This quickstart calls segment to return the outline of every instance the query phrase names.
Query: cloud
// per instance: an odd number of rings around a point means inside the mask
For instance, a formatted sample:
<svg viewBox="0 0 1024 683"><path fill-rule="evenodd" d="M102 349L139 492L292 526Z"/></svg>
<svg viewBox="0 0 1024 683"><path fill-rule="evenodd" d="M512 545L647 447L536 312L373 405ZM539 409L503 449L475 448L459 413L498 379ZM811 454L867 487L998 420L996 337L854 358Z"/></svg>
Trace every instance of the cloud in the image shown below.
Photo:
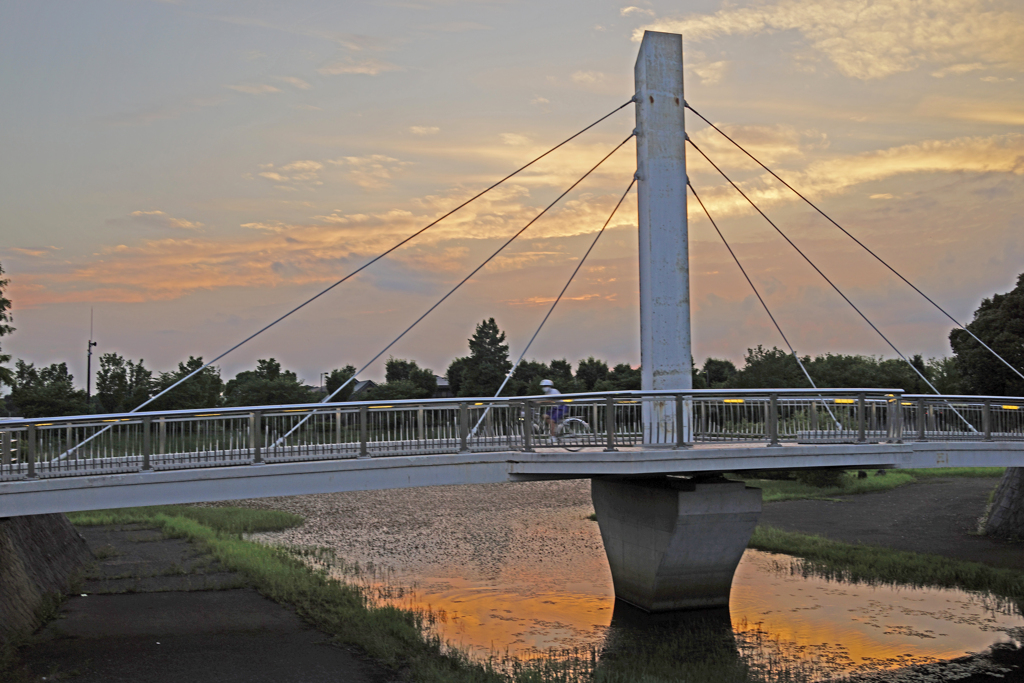
<svg viewBox="0 0 1024 683"><path fill-rule="evenodd" d="M297 77L279 76L273 76L274 79L287 83L299 89L306 90L311 88L310 84L302 79Z"/></svg>
<svg viewBox="0 0 1024 683"><path fill-rule="evenodd" d="M750 125L733 125L720 123L716 124L725 134L741 143L748 151L763 162L770 165L786 159L803 157L809 150L820 150L828 147L828 139L824 134L814 130L799 130L792 126L781 124L772 126ZM719 164L733 168L760 168L752 160L712 128L707 127L689 134L693 141Z"/></svg>
<svg viewBox="0 0 1024 683"><path fill-rule="evenodd" d="M844 193L857 186L905 175L932 173L998 173L1024 176L1024 134L1008 134L985 137L967 137L948 140L933 140L850 156L844 156L812 163L802 171L781 173L791 185L807 196L813 198ZM760 207L797 200L791 193L766 174L737 184ZM745 214L752 211L746 201L730 188L721 185L709 191L701 190L701 198L719 214ZM691 177L696 173L714 172L698 154L691 154ZM700 210L691 206L691 213L697 216Z"/></svg>
<svg viewBox="0 0 1024 683"><path fill-rule="evenodd" d="M327 163L337 166L345 167L349 170L347 177L361 187L368 189L378 189L389 186L395 174L412 164L384 155L375 154L361 157L351 156L330 160Z"/></svg>
<svg viewBox="0 0 1024 683"><path fill-rule="evenodd" d="M268 84L242 84L238 85L226 85L227 88L240 92L248 94L259 95L271 93L280 92L280 89Z"/></svg>
<svg viewBox="0 0 1024 683"><path fill-rule="evenodd" d="M437 134L440 130L440 128L435 126L411 126L409 129L413 134L423 136L428 135L432 135Z"/></svg>
<svg viewBox="0 0 1024 683"><path fill-rule="evenodd" d="M975 63L965 64L955 64L945 67L934 72L930 75L937 78L943 78L948 75L959 75L978 70L984 69L986 65L976 62Z"/></svg>
<svg viewBox="0 0 1024 683"><path fill-rule="evenodd" d="M351 58L329 63L317 69L319 73L326 75L359 74L374 76L384 72L401 71L402 67L371 58L360 60L355 60Z"/></svg>
<svg viewBox="0 0 1024 683"><path fill-rule="evenodd" d="M730 63L729 61L718 61L714 62L701 62L689 64L687 68L691 70L697 75L700 80L701 84L708 85L714 84L720 81L724 75Z"/></svg>
<svg viewBox="0 0 1024 683"><path fill-rule="evenodd" d="M500 137L503 143L507 145L520 146L530 144L530 139L524 135L512 133L501 133Z"/></svg>
<svg viewBox="0 0 1024 683"><path fill-rule="evenodd" d="M845 76L861 79L881 78L931 63L954 69L967 65L981 64L993 68L1024 70L1024 12L1011 0L885 0L869 3L858 0L780 0L776 3L744 7L730 7L713 14L660 19L633 32L634 41L642 39L644 29L680 33L691 43L710 40L722 35L750 35L793 30L801 33L814 49L825 54Z"/></svg>
<svg viewBox="0 0 1024 683"><path fill-rule="evenodd" d="M577 71L571 75L573 82L584 85L595 85L604 81L605 77L603 73L595 71Z"/></svg>
<svg viewBox="0 0 1024 683"><path fill-rule="evenodd" d="M1024 125L1024 104L1016 102L1009 103L974 99L963 99L933 96L923 99L916 109L915 113L921 116L950 118L954 119L1004 125L1017 127Z"/></svg>
<svg viewBox="0 0 1024 683"><path fill-rule="evenodd" d="M33 258L44 258L50 256L61 248L54 246L38 246L36 247L6 247L4 251L26 257Z"/></svg>
<svg viewBox="0 0 1024 683"><path fill-rule="evenodd" d="M451 33L457 33L481 30L491 30L490 26L470 21L459 21L455 22L446 22L427 25L422 27L424 30L431 31Z"/></svg>
<svg viewBox="0 0 1024 683"><path fill-rule="evenodd" d="M541 96L537 96L531 99L530 103L535 105L540 104L547 104L551 102L548 99Z"/></svg>
<svg viewBox="0 0 1024 683"><path fill-rule="evenodd" d="M172 217L163 211L157 210L143 211L145 210L137 210L129 214L135 223L156 228L164 228L190 230L197 230L205 226L203 223Z"/></svg>
<svg viewBox="0 0 1024 683"><path fill-rule="evenodd" d="M323 163L313 160L297 160L281 166L276 166L272 163L261 164L259 168L266 169L256 174L260 177L283 184L275 187L286 190L294 190L293 185L300 184L308 186L315 185L320 185L324 184L319 178L319 173L324 167Z"/></svg>
<svg viewBox="0 0 1024 683"><path fill-rule="evenodd" d="M636 14L646 15L651 16L655 16L655 12L650 9L645 9L633 6L631 6L620 9L620 16L628 16Z"/></svg>

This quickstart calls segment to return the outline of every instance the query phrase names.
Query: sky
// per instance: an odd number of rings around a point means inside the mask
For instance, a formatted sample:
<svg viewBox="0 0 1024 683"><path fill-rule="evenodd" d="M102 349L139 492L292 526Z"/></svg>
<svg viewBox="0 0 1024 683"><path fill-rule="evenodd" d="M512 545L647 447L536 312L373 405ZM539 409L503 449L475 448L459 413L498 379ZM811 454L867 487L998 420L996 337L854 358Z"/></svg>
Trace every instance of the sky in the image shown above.
<svg viewBox="0 0 1024 683"><path fill-rule="evenodd" d="M648 2L413 0L264 2L107 0L51 4L14 0L0 6L0 254L17 331L2 340L3 352L39 365L65 361L83 386L91 311L98 353L116 352L164 372L191 355L211 359L537 155L628 101L633 93L633 66L644 29L683 34L686 102L751 151L960 320L968 321L982 298L1011 289L1024 265L1024 8L1018 0L803 0ZM322 372L349 364L362 366L633 130L631 105L217 363L226 379L271 356L315 386ZM632 140L360 376L380 380L387 355L415 360L441 375L483 318L495 317L517 357L630 181L637 162ZM950 322L841 233L688 112L687 131L906 355L947 356ZM690 148L688 175L800 354L843 353L894 356L892 349ZM619 210L527 356L640 363L635 191ZM694 357L741 360L748 347L784 345L695 201L688 207Z"/></svg>

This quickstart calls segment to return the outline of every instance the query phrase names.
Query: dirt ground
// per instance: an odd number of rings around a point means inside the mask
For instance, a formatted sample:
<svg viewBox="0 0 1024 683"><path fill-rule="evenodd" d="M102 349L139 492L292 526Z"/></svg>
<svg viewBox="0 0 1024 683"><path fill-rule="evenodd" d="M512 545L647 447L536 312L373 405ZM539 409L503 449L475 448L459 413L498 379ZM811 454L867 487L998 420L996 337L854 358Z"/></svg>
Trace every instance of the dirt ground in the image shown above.
<svg viewBox="0 0 1024 683"><path fill-rule="evenodd" d="M244 582L186 540L164 539L160 532L143 528L79 527L98 560L74 595L63 603L58 617L37 633L21 652L22 667L10 677L14 682L73 680L77 683L282 683L382 683L393 678L392 674L354 652L331 644L327 636L308 626L291 611L245 587Z"/></svg>
<svg viewBox="0 0 1024 683"><path fill-rule="evenodd" d="M883 492L841 497L838 501L806 500L766 503L759 523L789 531L823 536L838 541L882 546L905 551L940 555L956 559L979 562L993 566L1024 570L1024 544L1006 543L977 535L978 519L984 512L989 494L999 481L994 478L965 478L926 479L914 484Z"/></svg>

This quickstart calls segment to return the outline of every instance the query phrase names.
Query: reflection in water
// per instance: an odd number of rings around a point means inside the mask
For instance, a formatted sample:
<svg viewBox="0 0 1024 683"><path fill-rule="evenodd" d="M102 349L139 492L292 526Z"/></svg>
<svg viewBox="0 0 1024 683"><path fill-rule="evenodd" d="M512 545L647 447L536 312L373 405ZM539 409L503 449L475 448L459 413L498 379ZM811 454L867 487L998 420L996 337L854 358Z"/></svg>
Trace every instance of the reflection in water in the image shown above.
<svg viewBox="0 0 1024 683"><path fill-rule="evenodd" d="M435 628L443 638L483 659L495 653L531 658L552 649L592 648L617 661L621 654L658 642L672 660L686 661L690 649L721 666L740 663L758 670L784 664L813 678L855 674L960 657L966 653L983 651L995 643L1008 640L1007 630L1024 628L1024 619L1010 607L990 598L955 590L842 584L800 574L791 558L747 550L737 571L729 610L651 615L614 598L609 582L594 582L583 592L578 576L574 582L577 591L546 591L536 587L551 584L551 574L497 585L481 578L422 577L415 588L388 602L444 615ZM370 582L379 590L386 582Z"/></svg>
<svg viewBox="0 0 1024 683"><path fill-rule="evenodd" d="M363 566L363 581L377 589L407 585L412 591L381 593L390 602L435 613L439 635L483 659L493 654L530 658L556 647L606 652L609 663L630 643L661 641L678 650L693 640L687 633L718 634L725 647L718 651L724 667L738 659L755 670L770 671L782 661L813 678L892 669L912 663L951 659L984 649L1024 632L1024 619L1004 605L961 591L853 585L802 576L791 558L747 550L734 580L728 621L723 614L697 628L685 619L637 623L637 615L616 603L597 525L585 518L592 510L585 482L541 482L528 484L381 491L267 500L256 503L293 511L308 518L304 527L259 537L266 541L291 545L329 546L340 558ZM385 578L364 570L371 566L392 568ZM652 638L644 628L658 628Z"/></svg>

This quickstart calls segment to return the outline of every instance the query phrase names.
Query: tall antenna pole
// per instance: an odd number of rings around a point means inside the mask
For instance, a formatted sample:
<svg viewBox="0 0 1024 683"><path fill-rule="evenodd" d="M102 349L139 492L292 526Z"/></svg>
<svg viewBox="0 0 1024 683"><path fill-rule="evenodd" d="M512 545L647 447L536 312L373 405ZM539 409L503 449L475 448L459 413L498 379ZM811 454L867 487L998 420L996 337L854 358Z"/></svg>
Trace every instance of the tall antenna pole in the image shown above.
<svg viewBox="0 0 1024 683"><path fill-rule="evenodd" d="M90 311L90 332L87 350L87 400L91 408L91 364L92 348L98 344L92 340L93 334L93 309L91 306Z"/></svg>

